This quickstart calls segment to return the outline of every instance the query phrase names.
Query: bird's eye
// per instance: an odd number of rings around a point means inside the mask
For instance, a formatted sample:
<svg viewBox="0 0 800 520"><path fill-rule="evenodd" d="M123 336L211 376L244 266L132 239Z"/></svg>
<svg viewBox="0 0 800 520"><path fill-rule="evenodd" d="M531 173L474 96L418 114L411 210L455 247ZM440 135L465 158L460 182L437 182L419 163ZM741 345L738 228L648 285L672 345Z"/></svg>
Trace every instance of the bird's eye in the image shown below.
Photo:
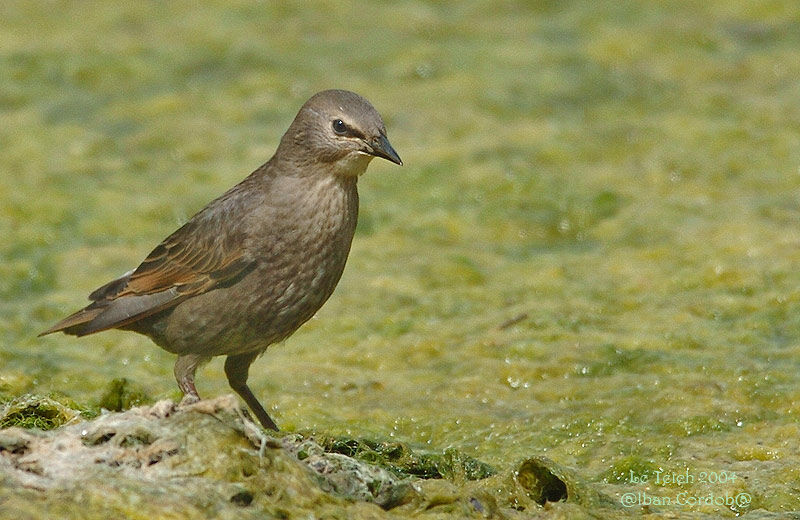
<svg viewBox="0 0 800 520"><path fill-rule="evenodd" d="M335 133L339 135L345 135L349 130L347 126L341 119L333 120L332 126Z"/></svg>

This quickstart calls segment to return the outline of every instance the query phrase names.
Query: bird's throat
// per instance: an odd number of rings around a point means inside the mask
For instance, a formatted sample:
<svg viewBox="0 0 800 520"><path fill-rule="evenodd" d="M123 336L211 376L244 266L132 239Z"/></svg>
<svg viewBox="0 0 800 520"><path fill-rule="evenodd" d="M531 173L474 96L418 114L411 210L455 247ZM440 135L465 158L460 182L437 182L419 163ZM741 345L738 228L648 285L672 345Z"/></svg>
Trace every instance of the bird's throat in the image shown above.
<svg viewBox="0 0 800 520"><path fill-rule="evenodd" d="M343 177L357 177L363 174L366 170L370 162L374 157L370 155L358 152L359 153L351 153L340 159L332 163L331 167L335 175Z"/></svg>

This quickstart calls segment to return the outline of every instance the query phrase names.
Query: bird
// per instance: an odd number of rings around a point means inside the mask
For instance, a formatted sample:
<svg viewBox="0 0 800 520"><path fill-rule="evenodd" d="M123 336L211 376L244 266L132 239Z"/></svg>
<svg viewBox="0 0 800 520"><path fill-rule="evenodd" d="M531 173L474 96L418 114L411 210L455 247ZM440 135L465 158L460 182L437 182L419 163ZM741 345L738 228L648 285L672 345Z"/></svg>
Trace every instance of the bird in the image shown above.
<svg viewBox="0 0 800 520"><path fill-rule="evenodd" d="M197 213L153 249L136 268L94 290L88 297L91 303L42 332L39 337L61 331L67 335L83 336L111 329L131 330L149 337L157 346L177 355L173 373L183 396L181 405L200 401L195 384L196 368L216 356L226 356L224 370L231 387L245 402L265 429L279 429L247 384L251 364L271 345L283 341L312 317L331 296L343 273L357 223L359 201L356 183L375 156L399 165L404 164L388 139L383 119L369 101L352 91L333 89L317 93L304 103L281 139L272 158Z"/></svg>

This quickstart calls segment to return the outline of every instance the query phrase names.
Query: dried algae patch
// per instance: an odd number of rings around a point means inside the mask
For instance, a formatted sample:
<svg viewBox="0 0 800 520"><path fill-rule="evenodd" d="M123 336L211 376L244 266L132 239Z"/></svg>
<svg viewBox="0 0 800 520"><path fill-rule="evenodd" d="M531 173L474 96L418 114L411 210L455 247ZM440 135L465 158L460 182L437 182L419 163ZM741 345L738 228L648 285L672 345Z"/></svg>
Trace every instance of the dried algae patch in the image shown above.
<svg viewBox="0 0 800 520"><path fill-rule="evenodd" d="M615 515L614 503L586 487L568 470L542 458L530 458L505 473L454 450L421 455L404 444L305 434L267 435L251 422L232 395L181 407L168 400L118 413L107 412L89 421L76 420L52 430L9 428L0 431L0 499L5 511L15 511L20 518L36 517L46 511L61 518L238 518L275 517L388 518L411 517L440 518L524 518L547 507L598 508ZM19 400L29 407L54 407L49 399L31 396ZM78 419L79 413L61 405L64 414Z"/></svg>

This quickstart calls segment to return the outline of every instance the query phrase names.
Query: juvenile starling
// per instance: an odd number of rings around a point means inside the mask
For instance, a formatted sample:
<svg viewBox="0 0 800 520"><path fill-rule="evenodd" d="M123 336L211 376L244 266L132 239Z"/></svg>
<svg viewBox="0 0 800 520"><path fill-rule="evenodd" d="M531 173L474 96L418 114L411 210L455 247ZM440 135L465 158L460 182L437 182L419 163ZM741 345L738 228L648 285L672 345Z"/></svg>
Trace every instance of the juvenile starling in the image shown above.
<svg viewBox="0 0 800 520"><path fill-rule="evenodd" d="M247 384L250 364L272 344L285 339L311 318L330 296L342 275L356 226L358 207L357 181L374 156L402 165L401 159L389 143L381 116L366 99L350 91L328 90L314 95L302 106L271 159L203 209L156 247L137 268L97 289L88 296L92 303L44 331L41 335L61 331L78 337L113 328L135 331L149 337L162 348L178 355L173 371L186 403L200 400L193 380L197 366L215 356L226 355L225 371L230 385L244 400L265 428L278 429Z"/></svg>

